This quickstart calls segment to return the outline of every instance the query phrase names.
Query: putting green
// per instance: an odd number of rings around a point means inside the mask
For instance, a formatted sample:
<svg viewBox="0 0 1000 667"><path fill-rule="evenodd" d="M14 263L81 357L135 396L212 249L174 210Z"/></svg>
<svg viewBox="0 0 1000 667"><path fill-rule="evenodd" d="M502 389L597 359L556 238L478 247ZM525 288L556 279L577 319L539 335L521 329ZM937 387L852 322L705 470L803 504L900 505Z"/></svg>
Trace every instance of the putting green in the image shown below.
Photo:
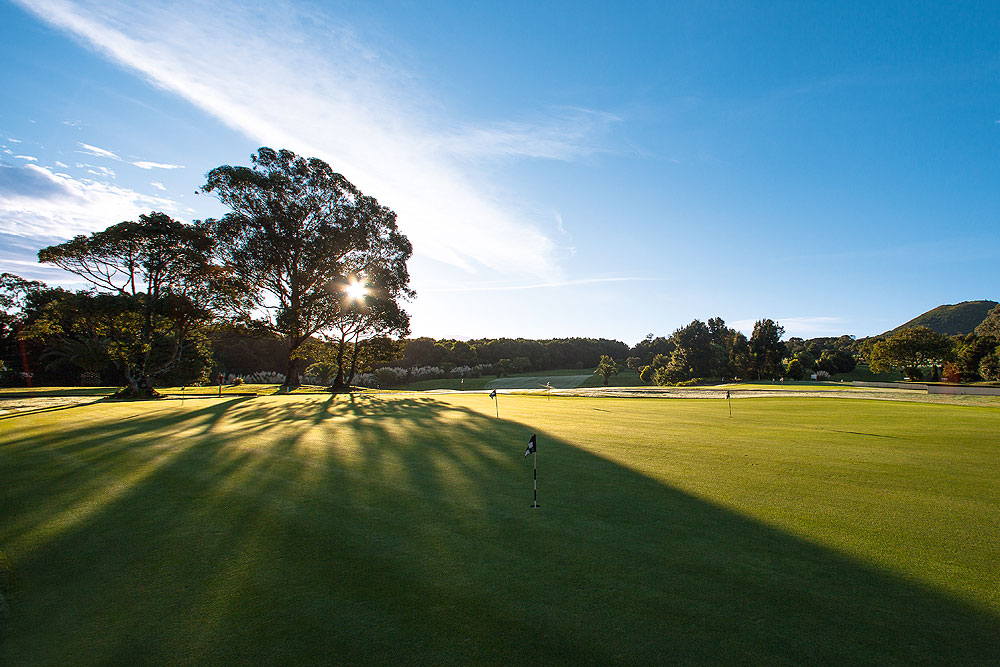
<svg viewBox="0 0 1000 667"><path fill-rule="evenodd" d="M484 394L332 396L319 394L96 405L0 418L0 549L11 562L10 616L0 636L1 664L407 663L450 664L513 663L990 664L1000 652L1000 453L995 443L1000 411L990 408L813 398L735 400L731 419L724 401L503 396L499 420ZM531 510L531 460L522 456L530 434L538 436L539 510Z"/></svg>

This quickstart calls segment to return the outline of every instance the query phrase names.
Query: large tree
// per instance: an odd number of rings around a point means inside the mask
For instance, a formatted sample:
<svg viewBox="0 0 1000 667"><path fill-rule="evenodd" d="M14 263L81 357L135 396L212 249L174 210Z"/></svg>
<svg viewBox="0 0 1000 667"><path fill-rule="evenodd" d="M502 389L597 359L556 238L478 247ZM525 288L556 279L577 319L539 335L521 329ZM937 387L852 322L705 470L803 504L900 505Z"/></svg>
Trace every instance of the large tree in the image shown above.
<svg viewBox="0 0 1000 667"><path fill-rule="evenodd" d="M902 369L910 378L917 379L921 377L919 366L946 361L954 351L952 341L945 335L926 327L921 326L899 330L883 340L878 341L871 345L868 357L870 369L875 372L883 372L895 369Z"/></svg>
<svg viewBox="0 0 1000 667"><path fill-rule="evenodd" d="M94 292L79 292L54 301L47 306L49 317L38 322L35 331L39 336L57 339L75 334L109 338L108 355L124 371L128 394L135 396L152 396L154 381L174 371L187 355L203 356L204 338L195 329L211 319L226 298L237 298L238 291L229 281L225 270L212 262L214 242L203 224L187 225L158 212L139 216L139 221L126 221L87 236L81 235L63 243L39 250L39 261L52 264L83 278L93 286ZM76 331L68 331L65 322L71 322Z"/></svg>
<svg viewBox="0 0 1000 667"><path fill-rule="evenodd" d="M211 222L221 245L221 255L247 286L252 305L243 314L246 319L259 321L288 341L285 391L299 387L302 361L298 348L315 334L332 331L353 316L351 286L360 281L376 285L380 297L396 301L412 298L406 264L413 251L408 239L397 230L395 213L364 194L321 159L301 157L290 151L261 148L252 157L252 167L223 165L210 171L202 191L213 194L232 210L220 220Z"/></svg>

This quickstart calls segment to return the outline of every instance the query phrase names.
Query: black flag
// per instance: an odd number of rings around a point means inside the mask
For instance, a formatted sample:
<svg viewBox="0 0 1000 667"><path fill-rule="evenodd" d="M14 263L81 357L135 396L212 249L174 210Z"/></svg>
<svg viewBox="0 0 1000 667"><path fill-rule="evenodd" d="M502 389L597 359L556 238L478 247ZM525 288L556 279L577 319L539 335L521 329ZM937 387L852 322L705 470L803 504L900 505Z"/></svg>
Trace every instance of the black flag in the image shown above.
<svg viewBox="0 0 1000 667"><path fill-rule="evenodd" d="M730 393L727 389L725 398L728 399L730 398Z"/></svg>
<svg viewBox="0 0 1000 667"><path fill-rule="evenodd" d="M491 392L490 397L490 398L495 399L496 399L497 394L495 389Z"/></svg>
<svg viewBox="0 0 1000 667"><path fill-rule="evenodd" d="M536 435L533 434L530 439L528 443L526 451L524 456L527 457L528 455L536 452L537 445L536 442Z"/></svg>

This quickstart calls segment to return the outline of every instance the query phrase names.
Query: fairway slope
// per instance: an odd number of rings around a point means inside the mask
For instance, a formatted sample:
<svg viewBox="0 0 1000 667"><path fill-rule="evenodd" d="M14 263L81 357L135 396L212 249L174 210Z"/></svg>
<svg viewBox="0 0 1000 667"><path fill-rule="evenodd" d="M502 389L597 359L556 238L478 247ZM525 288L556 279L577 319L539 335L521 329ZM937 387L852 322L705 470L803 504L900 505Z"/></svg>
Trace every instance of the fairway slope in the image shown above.
<svg viewBox="0 0 1000 667"><path fill-rule="evenodd" d="M818 399L746 401L730 422L720 401L653 401L505 396L497 420L491 399L481 394L437 396L293 396L90 406L8 418L0 423L1 545L14 570L10 619L0 638L0 664L317 664L321 663L434 664L651 664L986 664L1000 653L995 548L940 528L938 511L978 529L983 541L998 538L995 520L979 516L996 481L996 453L975 444L978 431L998 427L995 410ZM531 434L537 434L540 510L531 511L531 460L522 457ZM923 544L921 521L944 534L910 559L901 545ZM948 440L921 439L929 425L952 423ZM960 474L969 485L950 493ZM860 412L830 413L842 404Z"/></svg>

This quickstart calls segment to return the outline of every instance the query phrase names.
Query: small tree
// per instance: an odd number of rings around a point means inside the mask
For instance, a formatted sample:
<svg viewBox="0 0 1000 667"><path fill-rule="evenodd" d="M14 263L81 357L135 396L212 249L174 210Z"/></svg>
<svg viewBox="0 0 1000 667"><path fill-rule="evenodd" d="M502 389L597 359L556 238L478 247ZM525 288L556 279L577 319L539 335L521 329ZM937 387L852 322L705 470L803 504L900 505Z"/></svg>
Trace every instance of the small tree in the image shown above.
<svg viewBox="0 0 1000 667"><path fill-rule="evenodd" d="M655 372L651 365L646 365L641 368L639 374L639 378L642 382L647 384L651 383L654 379L654 374Z"/></svg>
<svg viewBox="0 0 1000 667"><path fill-rule="evenodd" d="M626 367L630 370L636 373L639 373L642 365L640 357L630 357L626 359Z"/></svg>
<svg viewBox="0 0 1000 667"><path fill-rule="evenodd" d="M604 385L607 385L610 377L619 373L619 369L615 362L610 356L602 355L599 363L594 373L602 376L604 381Z"/></svg>
<svg viewBox="0 0 1000 667"><path fill-rule="evenodd" d="M793 358L789 362L785 370L784 377L793 380L801 380L803 376L804 372L801 364L797 358Z"/></svg>

